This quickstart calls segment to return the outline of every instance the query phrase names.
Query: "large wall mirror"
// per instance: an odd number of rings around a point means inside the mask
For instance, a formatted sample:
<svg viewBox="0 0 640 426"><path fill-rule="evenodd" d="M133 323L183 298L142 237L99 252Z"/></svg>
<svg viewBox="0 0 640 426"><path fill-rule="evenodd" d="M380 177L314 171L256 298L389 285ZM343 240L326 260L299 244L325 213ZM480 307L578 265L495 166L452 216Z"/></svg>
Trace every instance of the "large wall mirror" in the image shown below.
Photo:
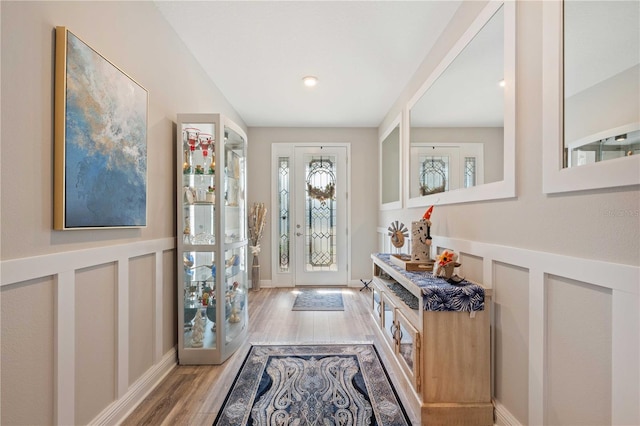
<svg viewBox="0 0 640 426"><path fill-rule="evenodd" d="M380 140L379 157L380 183L379 187L380 199L380 207L384 210L402 208L401 187L401 178L402 174L401 159L401 131L400 127L401 121L401 116L398 116L390 125L388 129L382 133Z"/></svg>
<svg viewBox="0 0 640 426"><path fill-rule="evenodd" d="M515 6L511 3L490 2L419 91L409 104L409 141L406 184L409 207L511 197L515 195L514 167L515 87L514 71L515 45Z"/></svg>
<svg viewBox="0 0 640 426"><path fill-rule="evenodd" d="M545 2L544 6L544 150L543 163L544 191L548 193L640 184L640 1L624 1L561 1Z"/></svg>

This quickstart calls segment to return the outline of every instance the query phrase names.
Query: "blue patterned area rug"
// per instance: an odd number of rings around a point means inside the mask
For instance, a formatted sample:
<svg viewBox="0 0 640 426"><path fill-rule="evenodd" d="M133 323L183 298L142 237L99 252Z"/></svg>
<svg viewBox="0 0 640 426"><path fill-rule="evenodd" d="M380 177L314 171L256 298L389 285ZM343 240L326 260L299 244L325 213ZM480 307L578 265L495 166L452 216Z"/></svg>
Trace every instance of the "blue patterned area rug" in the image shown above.
<svg viewBox="0 0 640 426"><path fill-rule="evenodd" d="M366 344L352 345L276 345L252 346L214 422L214 426L243 425L288 425L305 426L309 425L398 426L411 424L374 346Z"/></svg>
<svg viewBox="0 0 640 426"><path fill-rule="evenodd" d="M292 309L294 311L343 311L344 309L342 294L341 290L337 289L301 289L294 302Z"/></svg>

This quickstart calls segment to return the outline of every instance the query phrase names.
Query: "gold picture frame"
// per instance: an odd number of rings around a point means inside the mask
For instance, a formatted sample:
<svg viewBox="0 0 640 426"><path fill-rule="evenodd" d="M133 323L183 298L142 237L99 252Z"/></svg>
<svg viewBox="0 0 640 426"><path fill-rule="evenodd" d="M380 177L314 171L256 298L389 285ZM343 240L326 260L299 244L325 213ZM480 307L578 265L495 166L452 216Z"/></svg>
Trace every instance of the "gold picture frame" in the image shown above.
<svg viewBox="0 0 640 426"><path fill-rule="evenodd" d="M147 144L148 122L148 91L125 73L66 28L60 26L55 29L55 90L54 123L54 230L146 227L147 221Z"/></svg>

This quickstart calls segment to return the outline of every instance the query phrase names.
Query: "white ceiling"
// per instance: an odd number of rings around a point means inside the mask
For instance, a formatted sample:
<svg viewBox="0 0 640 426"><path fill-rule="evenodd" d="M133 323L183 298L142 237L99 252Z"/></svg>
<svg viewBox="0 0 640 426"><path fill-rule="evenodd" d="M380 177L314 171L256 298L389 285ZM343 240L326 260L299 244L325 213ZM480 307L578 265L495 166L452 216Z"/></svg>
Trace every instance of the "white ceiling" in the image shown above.
<svg viewBox="0 0 640 426"><path fill-rule="evenodd" d="M461 3L457 0L427 1L156 1L156 6L248 126L319 127L377 127L417 69ZM320 83L313 89L303 87L302 78L306 75L317 75Z"/></svg>

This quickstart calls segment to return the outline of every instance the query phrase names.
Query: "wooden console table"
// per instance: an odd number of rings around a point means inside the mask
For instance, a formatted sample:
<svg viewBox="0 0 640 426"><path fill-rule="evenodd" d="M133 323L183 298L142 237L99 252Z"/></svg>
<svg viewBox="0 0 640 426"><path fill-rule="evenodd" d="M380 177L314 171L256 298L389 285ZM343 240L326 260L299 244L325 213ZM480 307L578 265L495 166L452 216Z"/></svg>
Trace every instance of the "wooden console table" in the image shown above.
<svg viewBox="0 0 640 426"><path fill-rule="evenodd" d="M396 361L405 375L406 383L400 385L416 399L412 403L421 416L421 425L493 425L493 407L491 399L490 378L490 302L491 290L472 283L460 286L449 284L443 279L435 277L429 272L408 272L390 261L388 254L372 254L373 267L372 298L372 316L386 345L383 350Z"/></svg>

